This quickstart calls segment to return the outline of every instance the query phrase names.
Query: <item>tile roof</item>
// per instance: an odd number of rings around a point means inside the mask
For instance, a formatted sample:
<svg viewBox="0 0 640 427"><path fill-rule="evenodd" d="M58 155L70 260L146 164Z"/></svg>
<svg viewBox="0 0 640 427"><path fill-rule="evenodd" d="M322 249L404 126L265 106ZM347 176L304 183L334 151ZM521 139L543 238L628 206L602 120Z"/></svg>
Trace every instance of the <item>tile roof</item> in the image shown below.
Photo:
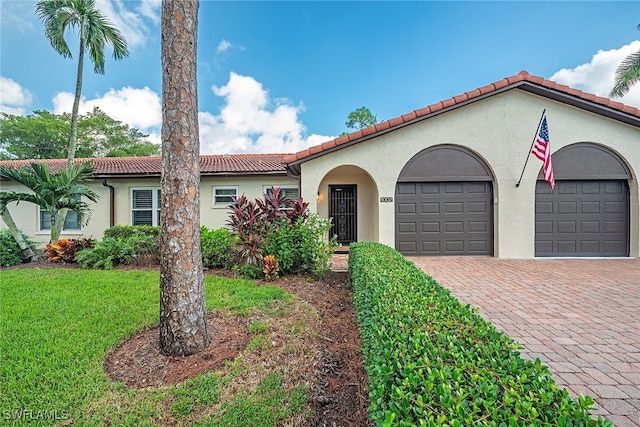
<svg viewBox="0 0 640 427"><path fill-rule="evenodd" d="M284 175L286 171L284 157L288 154L232 154L228 155L200 155L200 163L201 175ZM91 161L94 165L96 177L103 177L126 176L131 177L160 176L161 168L160 156L151 157L117 157L82 159L76 159L76 162L82 162ZM51 160L34 160L37 162L46 162L52 172L56 172L65 167L67 159L49 159ZM0 161L0 165L18 168L29 165L33 160L11 160L7 161Z"/></svg>
<svg viewBox="0 0 640 427"><path fill-rule="evenodd" d="M633 116L633 123L640 122L640 109L625 105L607 98L584 92L532 75L525 71L522 71L518 74L464 93L403 115L339 137L332 140L285 157L285 161L288 165L292 163L299 163L311 157L315 157L351 144L356 143L387 131L413 122L483 98L487 96L517 87L555 99L584 107L589 105L591 112L596 108L614 110L614 115ZM293 172L297 169L289 167Z"/></svg>

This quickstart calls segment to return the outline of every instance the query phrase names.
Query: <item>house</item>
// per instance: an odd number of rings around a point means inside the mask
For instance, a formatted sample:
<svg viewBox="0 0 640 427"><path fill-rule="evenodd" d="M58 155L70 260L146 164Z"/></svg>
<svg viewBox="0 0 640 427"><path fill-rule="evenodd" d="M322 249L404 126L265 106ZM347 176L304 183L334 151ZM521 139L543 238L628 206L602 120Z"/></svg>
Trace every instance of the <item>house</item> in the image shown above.
<svg viewBox="0 0 640 427"><path fill-rule="evenodd" d="M116 224L135 225L159 225L161 164L159 156L149 157L120 157L85 159L76 159L77 162L92 162L95 170L94 179L89 185L99 197L98 203L93 207L90 222L82 228L78 227L75 215L68 215L61 238L93 237L98 239L102 238L104 230ZM287 176L283 154L236 154L232 155L205 155L200 157L201 183L201 223L211 228L218 228L226 225L229 215L228 207L233 197L244 193L250 200L260 197L272 187L281 187L287 197L298 198L298 181ZM23 202L18 205L9 204L9 209L18 227L35 240L43 245L49 242L50 232L49 213L32 204ZM66 159L47 160L52 173L66 167ZM2 161L0 164L18 168L27 166L31 161ZM24 191L11 182L4 181L0 191Z"/></svg>
<svg viewBox="0 0 640 427"><path fill-rule="evenodd" d="M640 110L528 74L524 72L294 154L201 156L201 222L211 228L225 225L227 212L224 207L233 193L256 197L274 184L308 200L311 211L333 219L333 231L343 245L353 241L377 241L395 247L407 255L431 255L448 256L469 255L508 258L604 256L640 256L640 206L637 174L640 169ZM98 237L109 224L156 223L160 165L157 158L94 159L102 197L89 225L76 233ZM517 186L544 110L548 121L556 186L553 192L542 176L542 163L532 155ZM14 216L19 226L32 235L44 232L37 208L22 205ZM3 183L3 189L9 189L12 183Z"/></svg>

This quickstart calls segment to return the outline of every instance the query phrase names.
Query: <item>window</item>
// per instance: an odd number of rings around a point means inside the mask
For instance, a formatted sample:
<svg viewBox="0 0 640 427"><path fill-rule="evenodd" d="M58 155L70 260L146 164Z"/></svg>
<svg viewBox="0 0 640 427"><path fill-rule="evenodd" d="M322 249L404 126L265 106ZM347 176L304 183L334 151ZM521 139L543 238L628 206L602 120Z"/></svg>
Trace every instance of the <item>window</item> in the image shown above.
<svg viewBox="0 0 640 427"><path fill-rule="evenodd" d="M280 187L283 195L292 201L295 201L299 199L299 191L297 187ZM264 189L264 194L269 194L272 192L272 188L276 188L279 186L265 186Z"/></svg>
<svg viewBox="0 0 640 427"><path fill-rule="evenodd" d="M63 230L68 231L77 230L81 230L81 226L78 224L77 217L77 212L70 210L67 213L65 221L63 226ZM51 230L51 216L49 212L40 207L39 211L40 231Z"/></svg>
<svg viewBox="0 0 640 427"><path fill-rule="evenodd" d="M220 186L218 187L213 187L213 206L223 206L225 207L232 203L232 198L238 196L238 186Z"/></svg>
<svg viewBox="0 0 640 427"><path fill-rule="evenodd" d="M63 227L63 231L78 231L82 229L78 222L77 212L68 209L65 221ZM43 208L39 206L39 229L42 231L51 230L51 216L49 212ZM81 196L76 195L77 199Z"/></svg>
<svg viewBox="0 0 640 427"><path fill-rule="evenodd" d="M140 188L138 189L132 189L131 195L132 203L131 202L132 210L132 225L147 225L158 226L160 222L160 188Z"/></svg>

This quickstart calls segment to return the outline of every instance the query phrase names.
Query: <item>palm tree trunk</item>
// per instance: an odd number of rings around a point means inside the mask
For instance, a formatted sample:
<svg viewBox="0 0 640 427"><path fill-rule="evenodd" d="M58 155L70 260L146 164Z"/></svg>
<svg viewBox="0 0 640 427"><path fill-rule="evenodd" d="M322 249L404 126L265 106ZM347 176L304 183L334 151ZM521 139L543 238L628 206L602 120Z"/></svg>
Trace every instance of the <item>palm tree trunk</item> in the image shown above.
<svg viewBox="0 0 640 427"><path fill-rule="evenodd" d="M69 141L67 160L69 167L73 165L75 157L77 142L78 117L79 105L81 97L83 77L83 67L85 48L84 36L81 33L80 38L80 43L78 60L76 86L75 93L71 116L71 133Z"/></svg>
<svg viewBox="0 0 640 427"><path fill-rule="evenodd" d="M8 207L2 212L1 216L11 233L22 252L24 257L29 261L35 257L36 255L32 250L28 243L25 240L21 233L18 229L10 213Z"/></svg>
<svg viewBox="0 0 640 427"><path fill-rule="evenodd" d="M60 220L62 211L64 210L64 214L66 218L67 209L62 209L58 212L50 211L50 223L51 227L50 238L50 243L54 243L58 240L62 230L64 224L64 220Z"/></svg>
<svg viewBox="0 0 640 427"><path fill-rule="evenodd" d="M191 355L207 348L211 339L207 330L200 236L200 190L198 107L197 98L196 53L198 0L176 0L162 2L162 40L163 100L161 198L160 221L161 225L160 240L160 351L166 355L178 356Z"/></svg>
<svg viewBox="0 0 640 427"><path fill-rule="evenodd" d="M83 73L83 68L85 49L84 36L81 34L78 60L76 86L73 107L72 105L71 122L71 132L68 149L67 158L67 166L71 167L74 163L77 144L78 117L79 105L82 91ZM67 216L68 210L63 208L58 213L60 219L54 229L53 219L52 215L51 234L51 242L57 241L61 233Z"/></svg>

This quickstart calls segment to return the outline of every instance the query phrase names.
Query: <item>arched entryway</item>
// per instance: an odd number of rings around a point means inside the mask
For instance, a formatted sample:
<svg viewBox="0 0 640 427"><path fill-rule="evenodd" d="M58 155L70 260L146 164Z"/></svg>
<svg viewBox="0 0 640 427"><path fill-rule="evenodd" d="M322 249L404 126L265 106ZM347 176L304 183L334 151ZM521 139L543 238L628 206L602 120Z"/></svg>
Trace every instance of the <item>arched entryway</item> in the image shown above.
<svg viewBox="0 0 640 427"><path fill-rule="evenodd" d="M341 165L328 172L321 181L318 190L317 206L318 212L322 217L331 219L332 223L331 236L336 236L340 244L345 246L357 241L378 241L378 227L379 215L377 186L367 171L355 165Z"/></svg>
<svg viewBox="0 0 640 427"><path fill-rule="evenodd" d="M558 256L562 257L579 256L629 256L630 222L629 188L628 181L631 177L630 170L624 161L613 151L603 146L592 143L578 143L564 147L552 155L552 160L556 185L553 192L540 173L536 185L535 220L535 255L541 257Z"/></svg>
<svg viewBox="0 0 640 427"><path fill-rule="evenodd" d="M397 181L395 196L395 233L396 249L406 255L493 255L493 175L489 167L477 154L463 147L454 145L438 145L424 150L415 155L403 168Z"/></svg>

